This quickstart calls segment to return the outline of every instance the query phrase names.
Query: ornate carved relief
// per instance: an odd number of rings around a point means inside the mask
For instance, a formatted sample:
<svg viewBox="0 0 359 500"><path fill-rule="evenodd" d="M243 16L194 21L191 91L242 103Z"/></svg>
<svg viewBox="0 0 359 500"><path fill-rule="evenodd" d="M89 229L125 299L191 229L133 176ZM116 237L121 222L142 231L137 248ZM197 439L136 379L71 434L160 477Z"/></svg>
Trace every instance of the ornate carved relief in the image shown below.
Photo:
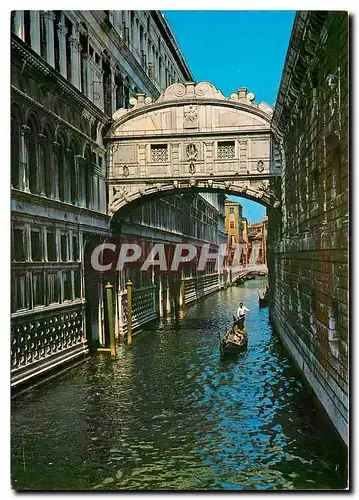
<svg viewBox="0 0 359 500"><path fill-rule="evenodd" d="M186 145L186 159L194 161L198 159L198 146L195 144L191 143Z"/></svg>
<svg viewBox="0 0 359 500"><path fill-rule="evenodd" d="M183 124L184 128L197 128L199 124L198 119L198 110L197 105L187 105L189 106L184 106L184 119Z"/></svg>

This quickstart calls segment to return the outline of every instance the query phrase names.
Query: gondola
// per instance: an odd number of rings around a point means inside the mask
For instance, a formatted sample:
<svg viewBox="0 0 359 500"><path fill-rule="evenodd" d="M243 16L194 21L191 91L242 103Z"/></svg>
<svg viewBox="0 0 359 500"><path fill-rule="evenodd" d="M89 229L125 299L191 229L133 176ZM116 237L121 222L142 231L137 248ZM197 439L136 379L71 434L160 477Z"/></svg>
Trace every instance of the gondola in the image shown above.
<svg viewBox="0 0 359 500"><path fill-rule="evenodd" d="M266 288L263 292L259 293L258 292L259 300L259 307L264 307L268 305L268 288Z"/></svg>
<svg viewBox="0 0 359 500"><path fill-rule="evenodd" d="M244 327L241 331L238 327L237 321L234 321L233 326L220 341L220 351L222 356L225 356L239 354L243 352L247 349L248 345L248 335L246 330Z"/></svg>

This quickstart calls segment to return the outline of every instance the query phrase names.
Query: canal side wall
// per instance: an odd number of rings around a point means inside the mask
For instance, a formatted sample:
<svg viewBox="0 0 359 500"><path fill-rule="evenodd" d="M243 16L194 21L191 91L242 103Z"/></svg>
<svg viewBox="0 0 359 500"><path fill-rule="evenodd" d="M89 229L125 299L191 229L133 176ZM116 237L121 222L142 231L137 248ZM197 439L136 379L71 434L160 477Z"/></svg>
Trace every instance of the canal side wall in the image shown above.
<svg viewBox="0 0 359 500"><path fill-rule="evenodd" d="M281 193L281 208L269 216L269 276L271 317L275 328L344 441L348 445L348 173L348 15L344 12L297 12L272 122L273 137L282 145L282 175L279 183L272 185L273 190Z"/></svg>

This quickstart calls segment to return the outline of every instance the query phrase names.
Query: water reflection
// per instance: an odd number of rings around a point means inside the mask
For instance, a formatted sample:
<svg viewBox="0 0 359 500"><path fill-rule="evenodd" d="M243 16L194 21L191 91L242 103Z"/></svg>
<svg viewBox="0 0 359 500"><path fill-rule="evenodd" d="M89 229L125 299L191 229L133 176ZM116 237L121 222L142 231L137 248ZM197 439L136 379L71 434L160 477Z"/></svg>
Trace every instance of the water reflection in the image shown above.
<svg viewBox="0 0 359 500"><path fill-rule="evenodd" d="M344 488L344 450L333 429L323 421L323 414L317 410L270 326L267 308L259 309L257 291L263 285L257 280L210 296L188 309L186 321L149 326L131 348L121 346L116 361L102 355L94 356L86 363L14 401L12 419L12 467L13 487L21 489L209 489L319 489ZM241 299L250 310L247 321L250 338L248 351L234 360L220 357L217 332L230 322L232 313Z"/></svg>

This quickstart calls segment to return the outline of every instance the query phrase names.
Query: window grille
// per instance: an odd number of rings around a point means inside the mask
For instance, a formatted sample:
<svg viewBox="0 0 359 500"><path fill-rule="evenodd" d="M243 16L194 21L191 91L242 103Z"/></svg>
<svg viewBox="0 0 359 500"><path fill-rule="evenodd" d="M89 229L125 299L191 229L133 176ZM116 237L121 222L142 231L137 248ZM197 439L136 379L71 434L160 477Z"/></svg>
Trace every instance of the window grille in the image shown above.
<svg viewBox="0 0 359 500"><path fill-rule="evenodd" d="M31 246L32 260L35 261L41 261L42 259L42 244L40 232L35 230L36 231L31 231Z"/></svg>
<svg viewBox="0 0 359 500"><path fill-rule="evenodd" d="M154 162L167 162L168 160L168 150L167 145L163 144L159 145L152 145L151 148L151 161Z"/></svg>
<svg viewBox="0 0 359 500"><path fill-rule="evenodd" d="M47 255L48 261L56 261L57 256L56 255L56 238L55 233L49 232L47 234Z"/></svg>
<svg viewBox="0 0 359 500"><path fill-rule="evenodd" d="M233 141L226 141L224 142L220 142L218 143L217 152L218 159L231 159L235 158L235 142Z"/></svg>

